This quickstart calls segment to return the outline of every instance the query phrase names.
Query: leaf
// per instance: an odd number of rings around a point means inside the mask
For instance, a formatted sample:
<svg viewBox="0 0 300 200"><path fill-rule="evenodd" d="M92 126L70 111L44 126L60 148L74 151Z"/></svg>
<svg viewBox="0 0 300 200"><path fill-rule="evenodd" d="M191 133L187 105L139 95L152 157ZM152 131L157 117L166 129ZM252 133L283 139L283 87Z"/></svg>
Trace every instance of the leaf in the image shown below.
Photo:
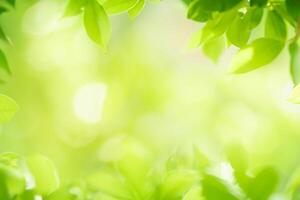
<svg viewBox="0 0 300 200"><path fill-rule="evenodd" d="M284 43L280 41L272 39L266 38L261 38L256 40L251 44L240 50L233 58L231 66L231 72L236 74L243 73L251 71L268 64L272 62L280 53L284 46Z"/></svg>
<svg viewBox="0 0 300 200"><path fill-rule="evenodd" d="M198 173L194 171L181 169L182 170L175 170L169 171L164 179L160 189L161 192L160 199L166 199L171 200L180 198L185 193L194 185L198 183L200 179Z"/></svg>
<svg viewBox="0 0 300 200"><path fill-rule="evenodd" d="M209 200L219 200L223 199L230 200L238 200L238 198L230 192L226 185L221 180L216 177L211 175L205 174L202 181L202 193L205 198Z"/></svg>
<svg viewBox="0 0 300 200"><path fill-rule="evenodd" d="M233 21L233 22L229 27L226 33L227 39L234 45L241 48L242 47L246 45L250 37L250 27L249 22L250 22L249 18L245 18L245 16L241 14L240 15L238 14ZM241 31L242 30L244 31Z"/></svg>
<svg viewBox="0 0 300 200"><path fill-rule="evenodd" d="M8 62L5 55L3 51L0 50L0 68L4 69L8 74L12 74L11 73Z"/></svg>
<svg viewBox="0 0 300 200"><path fill-rule="evenodd" d="M252 199L259 200L265 200L269 198L276 188L279 181L279 177L277 171L274 169L270 167L267 167L262 170L250 181L250 185L247 191L246 192L248 196Z"/></svg>
<svg viewBox="0 0 300 200"><path fill-rule="evenodd" d="M193 147L194 157L194 161L195 167L201 171L202 171L208 168L211 164L209 160L206 155L203 154L200 150L200 149L195 146Z"/></svg>
<svg viewBox="0 0 300 200"><path fill-rule="evenodd" d="M144 0L139 0L134 7L133 7L128 11L128 15L131 16L129 17L133 19L139 15L143 8L144 8L145 4L146 1Z"/></svg>
<svg viewBox="0 0 300 200"><path fill-rule="evenodd" d="M81 13L83 8L87 3L87 0L69 0L68 4L65 10L64 16L67 17L71 16L75 16Z"/></svg>
<svg viewBox="0 0 300 200"><path fill-rule="evenodd" d="M290 61L290 71L293 82L296 85L300 83L300 48L298 43L296 42L294 42L289 45Z"/></svg>
<svg viewBox="0 0 300 200"><path fill-rule="evenodd" d="M0 124L5 123L11 120L16 112L18 108L18 107L14 100L9 97L0 94Z"/></svg>
<svg viewBox="0 0 300 200"><path fill-rule="evenodd" d="M285 23L281 16L276 12L276 11L272 10L268 12L268 14L265 25L265 37L268 38L280 40L284 42L286 40L287 36L287 28Z"/></svg>
<svg viewBox="0 0 300 200"><path fill-rule="evenodd" d="M196 0L198 1L200 6L201 6L203 10L210 11L226 11L238 5L243 0L215 0L212 4L211 0Z"/></svg>
<svg viewBox="0 0 300 200"><path fill-rule="evenodd" d="M90 1L85 8L84 15L84 23L85 29L89 37L101 47L105 49L110 38L111 34L111 27L110 22L106 13L102 6L96 2L92 1Z"/></svg>
<svg viewBox="0 0 300 200"><path fill-rule="evenodd" d="M211 19L212 19L212 13L205 10L199 5L200 3L200 2L196 0L196 1L191 2L188 9L187 18L190 19L201 22L205 22Z"/></svg>
<svg viewBox="0 0 300 200"><path fill-rule="evenodd" d="M10 5L15 6L16 0L6 0Z"/></svg>
<svg viewBox="0 0 300 200"><path fill-rule="evenodd" d="M38 194L43 195L48 195L58 189L59 185L59 178L55 167L51 160L41 155L33 155L35 156L31 156L26 159L26 163L28 167L29 171L33 178L35 182L35 187L34 189Z"/></svg>
<svg viewBox="0 0 300 200"><path fill-rule="evenodd" d="M226 152L227 157L231 165L235 171L237 171L241 172L246 173L247 167L248 169L248 164L247 155L245 150L242 145L238 144L234 144L229 147L228 148Z"/></svg>
<svg viewBox="0 0 300 200"><path fill-rule="evenodd" d="M205 26L203 27L201 37L201 43L204 43L209 40L213 38L215 38L224 34L232 22L232 20L236 14L236 12L234 11L229 11L222 13L218 14L215 18L207 22Z"/></svg>
<svg viewBox="0 0 300 200"><path fill-rule="evenodd" d="M90 176L88 177L87 181L87 185L90 190L94 191L99 192L99 191L108 195L122 199L131 199L131 197L129 193L126 188L125 183L120 176L118 176L112 172L106 171L102 170L104 171L99 171L94 173Z"/></svg>
<svg viewBox="0 0 300 200"><path fill-rule="evenodd" d="M262 20L264 12L263 8L257 7L252 7L248 8L244 18L245 18L245 22L246 20L251 30L255 28L259 25Z"/></svg>
<svg viewBox="0 0 300 200"><path fill-rule="evenodd" d="M107 0L103 5L103 6L105 10L108 14L116 14L124 12L129 10L135 6L138 1L139 0Z"/></svg>
<svg viewBox="0 0 300 200"><path fill-rule="evenodd" d="M5 34L2 28L0 26L0 39L2 39L4 41L8 41L8 39Z"/></svg>
<svg viewBox="0 0 300 200"><path fill-rule="evenodd" d="M184 196L182 200L205 200L203 196L202 195L202 190L200 186L195 186L197 187L192 187Z"/></svg>
<svg viewBox="0 0 300 200"><path fill-rule="evenodd" d="M253 6L263 7L267 5L266 4L268 3L268 0L250 0L250 5Z"/></svg>
<svg viewBox="0 0 300 200"><path fill-rule="evenodd" d="M222 37L213 38L204 43L203 48L202 48L205 55L209 57L212 61L217 62L225 49L225 44L224 37L220 36Z"/></svg>
<svg viewBox="0 0 300 200"><path fill-rule="evenodd" d="M299 21L300 17L300 1L298 0L287 0L285 1L287 10L290 16L297 22Z"/></svg>

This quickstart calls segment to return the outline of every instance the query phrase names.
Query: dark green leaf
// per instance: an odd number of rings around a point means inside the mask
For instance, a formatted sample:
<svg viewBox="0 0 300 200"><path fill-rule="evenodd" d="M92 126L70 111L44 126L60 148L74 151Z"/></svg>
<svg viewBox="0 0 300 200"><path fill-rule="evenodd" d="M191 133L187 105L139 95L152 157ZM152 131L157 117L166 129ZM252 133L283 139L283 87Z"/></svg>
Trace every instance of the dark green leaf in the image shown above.
<svg viewBox="0 0 300 200"><path fill-rule="evenodd" d="M205 10L199 5L200 3L201 2L197 1L198 0L194 1L189 5L187 17L190 19L201 22L205 22L212 18L212 13Z"/></svg>
<svg viewBox="0 0 300 200"><path fill-rule="evenodd" d="M230 9L238 5L243 0L215 0L212 4L212 1L210 0L196 0L198 1L200 6L201 6L203 10L210 11L225 11Z"/></svg>
<svg viewBox="0 0 300 200"><path fill-rule="evenodd" d="M287 37L287 28L285 23L281 16L276 12L276 11L272 10L268 12L268 15L266 20L265 29L265 37L268 38L276 39L278 40L285 41Z"/></svg>
<svg viewBox="0 0 300 200"><path fill-rule="evenodd" d="M249 28L252 29L256 28L260 23L262 20L264 12L263 8L255 7L251 7L250 9L249 7L246 13L244 19L245 17L245 21L247 21L249 25Z"/></svg>
<svg viewBox="0 0 300 200"><path fill-rule="evenodd" d="M253 6L264 7L268 2L268 0L250 0L250 5Z"/></svg>
<svg viewBox="0 0 300 200"><path fill-rule="evenodd" d="M286 3L286 7L289 14L296 22L298 22L300 18L300 1L298 0L287 0L285 1Z"/></svg>

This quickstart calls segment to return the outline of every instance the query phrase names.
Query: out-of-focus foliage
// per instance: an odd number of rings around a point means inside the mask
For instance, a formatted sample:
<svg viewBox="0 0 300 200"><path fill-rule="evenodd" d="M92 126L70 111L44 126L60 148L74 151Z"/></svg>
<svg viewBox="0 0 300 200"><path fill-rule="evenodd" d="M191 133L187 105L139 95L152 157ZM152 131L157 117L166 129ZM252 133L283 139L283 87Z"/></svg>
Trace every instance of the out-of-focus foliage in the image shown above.
<svg viewBox="0 0 300 200"><path fill-rule="evenodd" d="M0 19L6 37L13 45L7 47L7 54L11 64L12 77L2 77L8 82L0 88L6 94L12 97L18 104L6 96L0 96L0 144L0 199L9 200L159 200L239 200L298 199L300 189L299 160L299 108L287 102L282 90L287 90L288 78L283 75L284 68L264 69L241 78L224 76L223 70L229 58L225 58L218 68L213 68L198 51L196 55L180 51L186 43L185 39L196 27L179 14L186 9L178 2L161 2L160 6L154 6L143 1L63 1L59 0L27 1L19 0L12 11L3 14ZM288 20L283 21L280 13L268 8L270 1L249 1L250 8L245 12L235 10L236 1L219 1L211 8L211 1L191 2L190 9L204 11L198 4L205 3L205 16L198 16L190 10L191 19L212 20L199 33L205 35L204 53L214 60L220 59L227 39L233 44L243 49L237 54L247 60L233 59L238 70L248 71L272 60L284 46L283 41L287 41L288 30L282 27ZM260 22L263 14L266 18L266 28L259 29L268 37L253 40L253 49L247 45L251 32ZM297 48L291 46L293 74L297 74ZM138 15L143 7L146 11L133 22L122 16L110 16L120 12L131 17ZM103 51L110 37L109 50L103 55ZM298 91L291 100L299 101ZM195 41L201 40L197 31ZM16 115L10 123L2 123L10 121L18 108ZM265 44L273 47L265 51ZM249 60L252 53L257 60ZM275 20L280 26L273 25ZM290 20L297 16L293 14Z"/></svg>

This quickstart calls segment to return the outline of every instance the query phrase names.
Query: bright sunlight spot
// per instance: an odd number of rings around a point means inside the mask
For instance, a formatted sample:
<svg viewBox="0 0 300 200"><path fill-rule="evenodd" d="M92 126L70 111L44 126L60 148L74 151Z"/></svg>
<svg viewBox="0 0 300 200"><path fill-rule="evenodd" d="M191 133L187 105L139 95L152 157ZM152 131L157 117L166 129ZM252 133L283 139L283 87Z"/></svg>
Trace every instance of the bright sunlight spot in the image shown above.
<svg viewBox="0 0 300 200"><path fill-rule="evenodd" d="M94 84L90 84L86 85L79 89L75 96L74 101L74 111L76 116L81 120L87 123L96 123L101 121L102 117L102 112L107 90L106 85L101 83L92 83Z"/></svg>

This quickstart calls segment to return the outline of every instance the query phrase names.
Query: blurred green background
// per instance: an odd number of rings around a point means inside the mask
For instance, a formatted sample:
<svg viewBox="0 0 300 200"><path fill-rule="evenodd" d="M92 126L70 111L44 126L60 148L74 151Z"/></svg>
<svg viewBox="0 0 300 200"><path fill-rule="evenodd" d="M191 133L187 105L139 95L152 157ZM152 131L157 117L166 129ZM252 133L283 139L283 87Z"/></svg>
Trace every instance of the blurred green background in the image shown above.
<svg viewBox="0 0 300 200"><path fill-rule="evenodd" d="M123 137L133 138L150 152L149 156L157 161L165 159L179 149L188 149L196 145L216 162L224 162L224 151L228 145L239 143L248 151L252 169L258 169L262 166L271 165L278 169L284 180L299 166L300 116L300 106L287 102L292 86L288 76L287 55L283 55L272 65L241 76L234 76L227 73L227 67L234 49L229 49L217 64L213 63L198 50L188 50L187 45L190 37L200 26L186 19L184 5L178 1L167 0L157 4L148 4L144 12L134 22L124 15L112 16L113 36L109 45L109 51L105 53L89 40L83 29L81 17L61 18L66 2L59 0L49 0L33 1L17 1L16 9L1 16L0 20L13 45L1 44L7 52L13 75L8 77L1 71L6 83L1 85L1 92L13 98L18 104L20 108L15 117L10 123L1 126L0 137L0 152L12 151L24 155L39 153L47 156L54 162L63 181L67 181L86 176L100 161L113 159L118 156L119 149L118 140Z"/></svg>

